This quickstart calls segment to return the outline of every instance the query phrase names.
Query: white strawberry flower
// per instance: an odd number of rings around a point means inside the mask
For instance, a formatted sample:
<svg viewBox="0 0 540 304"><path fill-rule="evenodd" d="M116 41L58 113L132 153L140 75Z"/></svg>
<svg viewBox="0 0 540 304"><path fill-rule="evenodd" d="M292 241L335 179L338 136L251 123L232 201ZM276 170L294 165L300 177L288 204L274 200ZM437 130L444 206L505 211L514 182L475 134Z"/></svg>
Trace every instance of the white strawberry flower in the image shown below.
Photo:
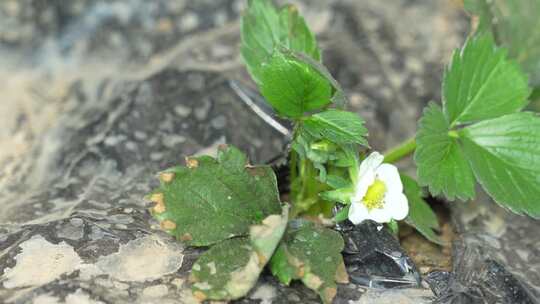
<svg viewBox="0 0 540 304"><path fill-rule="evenodd" d="M403 187L398 170L395 166L383 162L384 158L379 152L373 152L361 163L355 188L355 193L351 200L351 204L348 215L349 220L355 224L357 224L369 219L381 223L386 223L392 220L401 220L405 218L409 211L408 201L403 192Z"/></svg>

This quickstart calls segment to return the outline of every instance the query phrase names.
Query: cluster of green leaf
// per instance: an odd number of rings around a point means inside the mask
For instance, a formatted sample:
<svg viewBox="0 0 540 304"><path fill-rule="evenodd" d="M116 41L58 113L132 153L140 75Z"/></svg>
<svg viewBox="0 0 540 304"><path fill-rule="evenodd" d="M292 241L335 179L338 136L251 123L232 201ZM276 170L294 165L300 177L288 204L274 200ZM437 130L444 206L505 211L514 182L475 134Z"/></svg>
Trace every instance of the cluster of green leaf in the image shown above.
<svg viewBox="0 0 540 304"><path fill-rule="evenodd" d="M291 155L291 185L292 215L304 214L332 216L332 209L337 202L346 205L334 219L340 221L347 219L350 198L354 192L354 185L359 164L359 151L361 147L369 147L366 139L367 130L364 126L364 121L355 113L344 110L344 95L339 85L322 64L321 54L314 36L306 25L304 20L293 6L286 6L279 11L266 0L252 0L242 20L242 56L251 75L259 87L262 94L279 115L293 120L295 124ZM421 221L406 221L431 240L435 240L435 234L427 234L423 232L438 230L438 224L435 219L436 226L423 226ZM427 204L423 209L411 209L410 217L435 216ZM412 214L418 210L425 213Z"/></svg>
<svg viewBox="0 0 540 304"><path fill-rule="evenodd" d="M190 279L194 296L200 300L232 300L245 296L256 283L259 276L270 259L284 263L288 261L272 257L276 248L286 248L291 247L299 262L295 267L301 267L307 275L293 278L301 279L311 288L319 292L328 304L335 294L335 278L325 276L326 271L337 273L338 267L342 267L340 252L344 242L338 233L313 223L303 224L301 232L311 237L303 239L302 244L290 243L290 237L298 233L296 228L287 228L289 217L289 206L280 202L275 174L269 166L249 166L245 155L235 148L221 145L216 158L206 156L186 158L186 166L173 167L160 173L160 186L149 195L149 199L154 202L151 212L163 229L188 245L199 247L211 246L209 250L202 254L193 265ZM335 262L320 266L310 263L310 254L318 252L317 259L323 258ZM329 239L337 245L326 249ZM283 275L277 270L278 277ZM343 281L343 273L339 278ZM318 267L324 267L324 272Z"/></svg>
<svg viewBox="0 0 540 304"><path fill-rule="evenodd" d="M278 114L295 122L291 156L292 163L291 194L293 205L292 214L306 213L315 214L323 213L330 217L334 202L326 201L318 195L323 191L328 190L327 177L347 177L347 168L351 163L344 163L346 156L358 150L357 145L367 146L366 136L367 132L363 121L357 114L343 110L343 95L339 86L321 63L321 53L315 38L294 6L286 6L278 11L268 0L249 0L249 6L242 19L242 56L251 75L259 87L261 93Z"/></svg>
<svg viewBox="0 0 540 304"><path fill-rule="evenodd" d="M540 217L540 205L537 200L540 195L540 118L533 113L520 111L528 104L529 89L527 76L516 62L508 58L506 49L497 47L490 34L483 34L469 39L463 48L454 53L452 61L445 71L443 83L443 108L431 102L421 118L416 139L418 145L415 154L420 184L429 186L430 193L435 195L442 194L450 200L457 198L465 200L475 197L475 179L479 182L487 193L499 204L518 214L527 214L534 217Z"/></svg>

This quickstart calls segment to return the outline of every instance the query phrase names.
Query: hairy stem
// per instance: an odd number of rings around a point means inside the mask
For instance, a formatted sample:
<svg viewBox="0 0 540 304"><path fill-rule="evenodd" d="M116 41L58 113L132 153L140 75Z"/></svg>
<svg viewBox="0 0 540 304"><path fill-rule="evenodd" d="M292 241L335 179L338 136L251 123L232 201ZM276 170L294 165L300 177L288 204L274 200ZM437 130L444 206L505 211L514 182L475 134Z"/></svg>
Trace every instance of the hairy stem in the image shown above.
<svg viewBox="0 0 540 304"><path fill-rule="evenodd" d="M386 152L385 155L384 162L390 163L394 163L408 156L414 152L416 148L416 141L414 137L412 137L399 145L396 147Z"/></svg>

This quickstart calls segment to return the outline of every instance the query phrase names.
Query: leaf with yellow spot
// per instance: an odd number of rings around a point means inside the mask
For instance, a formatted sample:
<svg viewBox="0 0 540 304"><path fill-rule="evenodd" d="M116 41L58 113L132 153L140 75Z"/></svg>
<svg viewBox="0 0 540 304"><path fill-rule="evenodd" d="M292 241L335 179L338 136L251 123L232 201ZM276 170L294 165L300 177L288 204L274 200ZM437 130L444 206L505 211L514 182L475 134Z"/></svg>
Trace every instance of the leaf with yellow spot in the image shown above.
<svg viewBox="0 0 540 304"><path fill-rule="evenodd" d="M260 224L263 219L273 214L279 215L281 209L275 174L269 166L248 166L246 156L234 147L221 146L218 152L217 158L206 156L186 158L186 166L180 166L169 169L159 174L161 186L148 197L155 204L151 211L153 216L160 222L160 226L168 232L189 245L196 246L207 246L234 237L247 236L252 225Z"/></svg>
<svg viewBox="0 0 540 304"><path fill-rule="evenodd" d="M260 274L274 252L286 229L288 217L288 206L285 206L281 215L271 215L264 219L261 225L250 226L250 237L245 237L230 239L217 244L200 256L193 267L190 279L194 296L201 300L232 300L245 296L255 284Z"/></svg>
<svg viewBox="0 0 540 304"><path fill-rule="evenodd" d="M337 288L336 283L348 283L348 275L341 255L344 245L341 235L337 232L323 227L311 222L303 220L295 220L290 223L286 233L270 262L270 267L273 274L284 284L289 285L292 280L299 279L309 288L317 292L324 303L331 303L337 292Z"/></svg>

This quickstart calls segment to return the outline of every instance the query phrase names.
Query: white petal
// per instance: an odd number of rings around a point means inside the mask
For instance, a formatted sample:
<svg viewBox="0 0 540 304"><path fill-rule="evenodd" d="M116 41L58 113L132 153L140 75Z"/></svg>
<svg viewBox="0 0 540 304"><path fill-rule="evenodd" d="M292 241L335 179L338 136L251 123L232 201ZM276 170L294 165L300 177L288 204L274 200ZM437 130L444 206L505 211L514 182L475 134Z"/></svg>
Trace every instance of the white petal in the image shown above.
<svg viewBox="0 0 540 304"><path fill-rule="evenodd" d="M364 204L360 203L352 203L349 210L348 217L351 222L356 225L360 224L364 220L368 219L368 211Z"/></svg>
<svg viewBox="0 0 540 304"><path fill-rule="evenodd" d="M364 174L369 171L373 172L380 166L384 159L384 156L377 152L374 152L364 159L360 165L359 172L359 177L360 177Z"/></svg>
<svg viewBox="0 0 540 304"><path fill-rule="evenodd" d="M357 183L355 186L355 195L352 201L359 202L362 200L366 193L368 188L372 185L375 180L375 172L385 158L381 154L377 152L372 152L367 158L363 160L360 166L358 174Z"/></svg>
<svg viewBox="0 0 540 304"><path fill-rule="evenodd" d="M355 187L355 193L353 198L352 199L353 202L361 203L361 202L365 195L369 187L370 186L374 183L375 179L375 172L373 171L367 171L361 176L359 176L357 183Z"/></svg>
<svg viewBox="0 0 540 304"><path fill-rule="evenodd" d="M385 183L386 189L389 192L394 192L399 193L403 192L403 187L397 167L393 165L384 163L380 165L376 170L376 177Z"/></svg>
<svg viewBox="0 0 540 304"><path fill-rule="evenodd" d="M408 214L409 210L409 206L407 197L403 193L399 192L387 192L385 198L385 202L384 209L390 214L393 219L398 220L403 220Z"/></svg>
<svg viewBox="0 0 540 304"><path fill-rule="evenodd" d="M385 223L389 222L392 218L391 213L385 208L381 208L383 209L372 209L368 214L368 218L373 220L379 223Z"/></svg>

